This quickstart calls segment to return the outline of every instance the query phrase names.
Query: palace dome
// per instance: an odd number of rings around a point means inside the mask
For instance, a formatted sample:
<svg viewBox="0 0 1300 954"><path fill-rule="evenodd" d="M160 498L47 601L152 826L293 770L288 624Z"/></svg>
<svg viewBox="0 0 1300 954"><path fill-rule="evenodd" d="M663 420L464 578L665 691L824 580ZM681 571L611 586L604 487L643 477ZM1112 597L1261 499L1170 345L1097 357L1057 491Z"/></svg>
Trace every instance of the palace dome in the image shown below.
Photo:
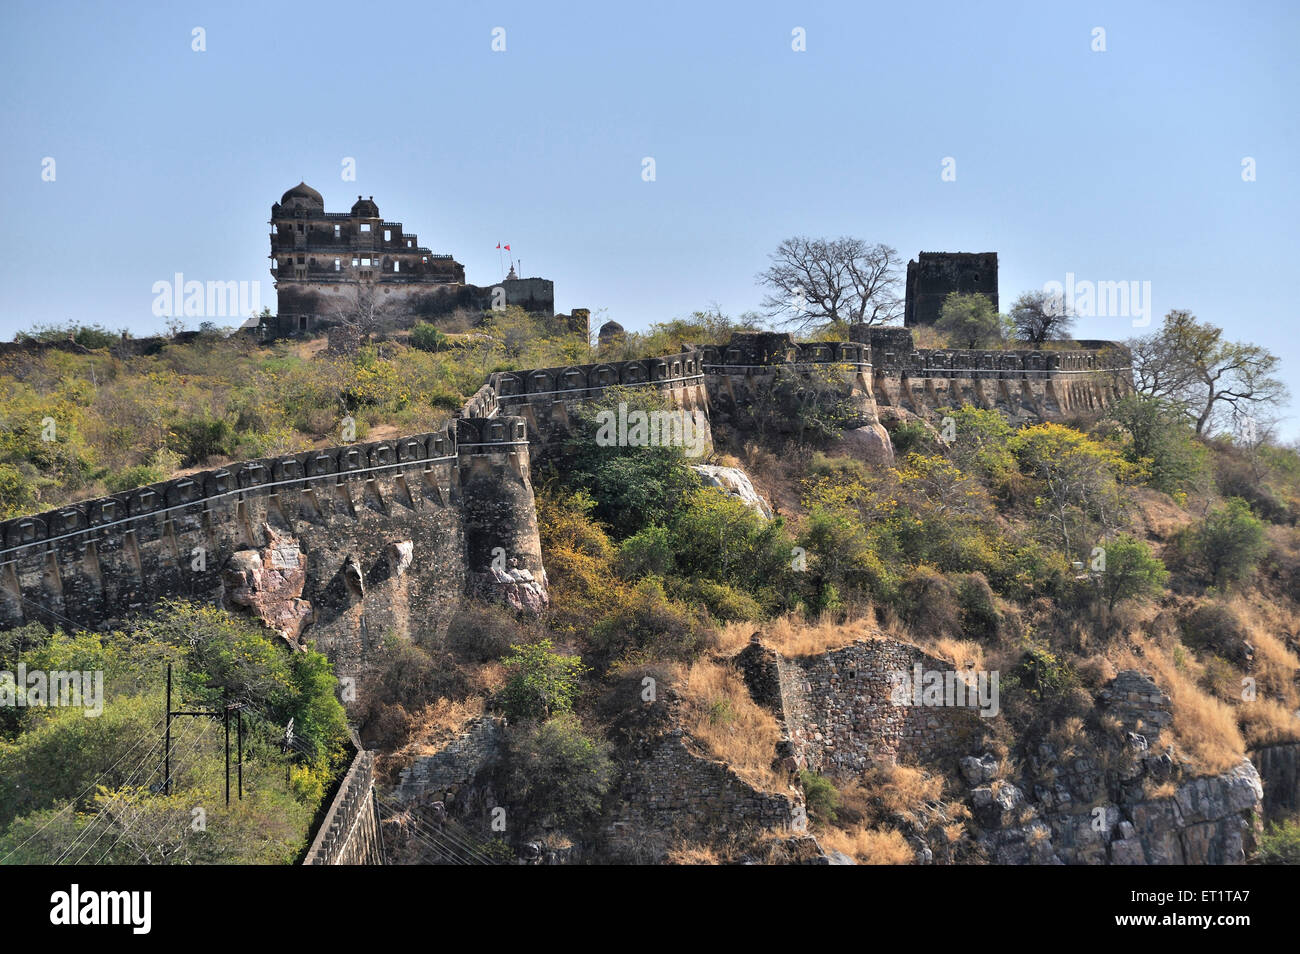
<svg viewBox="0 0 1300 954"><path fill-rule="evenodd" d="M324 210L324 201L322 195L301 181L298 185L285 192L281 199L280 204L284 209L307 208L316 208Z"/></svg>

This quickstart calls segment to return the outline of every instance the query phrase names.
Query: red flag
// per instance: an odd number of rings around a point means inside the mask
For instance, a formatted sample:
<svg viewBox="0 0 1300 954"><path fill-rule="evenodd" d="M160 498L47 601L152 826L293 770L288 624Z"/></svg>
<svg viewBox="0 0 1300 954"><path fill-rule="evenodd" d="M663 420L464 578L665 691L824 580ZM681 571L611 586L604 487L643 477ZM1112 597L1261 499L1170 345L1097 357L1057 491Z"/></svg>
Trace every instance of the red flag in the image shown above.
<svg viewBox="0 0 1300 954"><path fill-rule="evenodd" d="M501 243L498 243L496 247L499 251L502 248Z"/></svg>
<svg viewBox="0 0 1300 954"><path fill-rule="evenodd" d="M505 250L510 250L510 245L506 244L504 247Z"/></svg>

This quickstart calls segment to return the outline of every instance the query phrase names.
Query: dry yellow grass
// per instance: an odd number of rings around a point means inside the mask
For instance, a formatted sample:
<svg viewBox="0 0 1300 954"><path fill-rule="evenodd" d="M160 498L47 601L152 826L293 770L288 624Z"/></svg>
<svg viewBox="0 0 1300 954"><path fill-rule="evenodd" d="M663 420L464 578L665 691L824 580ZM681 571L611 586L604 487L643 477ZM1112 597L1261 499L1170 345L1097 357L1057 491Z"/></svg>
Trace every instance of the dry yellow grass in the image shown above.
<svg viewBox="0 0 1300 954"><path fill-rule="evenodd" d="M747 646L754 632L759 632L765 644L786 657L818 654L848 646L857 640L879 638L880 634L870 616L842 623L831 620L807 620L796 614L787 614L767 623L729 623L723 627L719 636L718 650L730 656Z"/></svg>
<svg viewBox="0 0 1300 954"><path fill-rule="evenodd" d="M488 695L494 694L504 687L506 680L506 671L504 665L497 661L491 661L474 668L469 673L469 683L474 691Z"/></svg>
<svg viewBox="0 0 1300 954"><path fill-rule="evenodd" d="M708 845L693 843L681 843L669 849L666 856L667 863L674 865L720 865L720 859L716 850Z"/></svg>
<svg viewBox="0 0 1300 954"><path fill-rule="evenodd" d="M410 741L389 755L390 760L401 762L436 752L443 747L446 741L460 733L468 722L483 715L486 710L484 697L472 697L468 699L454 701L443 697L409 716Z"/></svg>
<svg viewBox="0 0 1300 954"><path fill-rule="evenodd" d="M969 669L986 670L984 647L976 642L945 637L931 640L911 640L916 645L931 656L949 663L959 670Z"/></svg>
<svg viewBox="0 0 1300 954"><path fill-rule="evenodd" d="M683 715L687 732L714 757L722 760L744 780L764 790L779 791L787 787L786 783L772 768L780 733L776 719L753 701L739 674L733 669L710 659L701 659L687 669L678 666L676 684L684 702Z"/></svg>
<svg viewBox="0 0 1300 954"><path fill-rule="evenodd" d="M1251 702L1244 702L1238 709L1241 728L1248 748L1292 741L1300 736L1300 720L1292 709L1273 698L1266 698L1261 695Z"/></svg>
<svg viewBox="0 0 1300 954"><path fill-rule="evenodd" d="M858 827L850 830L828 829L817 833L818 841L826 852L839 851L854 858L859 864L878 865L901 865L914 863L915 853L898 831L863 827Z"/></svg>
<svg viewBox="0 0 1300 954"><path fill-rule="evenodd" d="M1300 616L1289 606L1256 598L1252 600L1237 596L1228 601L1228 607L1238 615L1255 650L1252 675L1256 678L1260 697L1266 695L1293 710L1300 707L1300 691L1295 682L1295 674L1300 668L1300 657L1288 649L1285 643L1277 634L1300 631Z"/></svg>
<svg viewBox="0 0 1300 954"><path fill-rule="evenodd" d="M912 766L897 765L876 767L865 772L861 783L845 787L841 794L845 804L855 807L869 802L873 812L889 816L896 816L914 824L919 823L926 807L941 800L943 789L943 778Z"/></svg>
<svg viewBox="0 0 1300 954"><path fill-rule="evenodd" d="M1245 758L1245 742L1239 729L1234 708L1215 698L1197 685L1204 669L1193 657L1190 651L1181 650L1176 661L1174 652L1145 637L1135 636L1131 640L1141 651L1141 656L1129 648L1122 649L1114 659L1120 669L1129 668L1147 672L1171 698L1173 716L1172 733L1174 741L1196 767L1207 772L1227 771Z"/></svg>

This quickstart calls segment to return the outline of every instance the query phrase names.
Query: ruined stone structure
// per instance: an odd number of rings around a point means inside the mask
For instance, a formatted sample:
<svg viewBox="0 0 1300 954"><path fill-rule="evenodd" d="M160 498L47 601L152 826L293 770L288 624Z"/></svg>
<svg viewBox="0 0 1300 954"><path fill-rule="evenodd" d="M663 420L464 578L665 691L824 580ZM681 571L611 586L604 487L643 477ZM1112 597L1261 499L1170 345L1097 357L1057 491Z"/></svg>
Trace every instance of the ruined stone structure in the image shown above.
<svg viewBox="0 0 1300 954"><path fill-rule="evenodd" d="M996 252L975 253L921 252L916 260L909 261L906 274L904 326L933 325L939 317L944 299L952 292L967 294L979 293L989 298L995 311L999 309L998 280L998 261Z"/></svg>
<svg viewBox="0 0 1300 954"><path fill-rule="evenodd" d="M956 673L952 665L927 655L914 646L890 638L863 639L841 649L817 655L787 659L765 647L757 635L737 659L753 697L776 715L783 731L782 749L792 768L806 768L838 778L854 778L871 765L936 760L966 751L980 739L980 717L973 698L965 705L934 706L895 704L895 673L911 677L917 665L929 673Z"/></svg>
<svg viewBox="0 0 1300 954"><path fill-rule="evenodd" d="M258 329L264 338L319 332L362 308L381 322L410 323L417 317L434 317L462 307L475 310L516 305L536 314L554 315L554 284L549 279L517 277L513 265L507 278L489 288L467 285L464 267L449 254L436 253L420 245L417 234L405 230L402 223L383 220L373 199L359 196L348 213L326 213L322 195L303 182L286 192L271 208L271 272L275 279L279 312Z"/></svg>
<svg viewBox="0 0 1300 954"><path fill-rule="evenodd" d="M787 792L766 792L743 779L725 763L699 753L688 742L681 729L672 729L645 743L639 756L625 763L614 794L611 822L602 839L605 849L627 860L646 861L661 859L673 841L684 837L711 838L754 830L785 831L801 828L804 809L801 796L794 788Z"/></svg>

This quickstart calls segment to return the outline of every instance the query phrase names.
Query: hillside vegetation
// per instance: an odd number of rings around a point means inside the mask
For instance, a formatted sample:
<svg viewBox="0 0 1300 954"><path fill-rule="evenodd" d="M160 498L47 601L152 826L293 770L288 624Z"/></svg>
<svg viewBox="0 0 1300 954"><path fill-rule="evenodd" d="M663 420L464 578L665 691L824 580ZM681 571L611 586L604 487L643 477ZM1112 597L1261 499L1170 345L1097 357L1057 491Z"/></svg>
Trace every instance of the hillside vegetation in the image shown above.
<svg viewBox="0 0 1300 954"><path fill-rule="evenodd" d="M391 640L354 713L364 742L385 751L388 776L483 711L508 715L507 746L494 789L516 819L578 838L596 831L628 739L630 701L647 676L673 696L691 745L762 790L802 789L823 843L865 861L909 861L905 830L943 831L956 860L976 860L963 839L968 814L946 779L914 766L874 769L850 784L785 774L776 766L776 722L751 700L730 663L754 631L784 655L815 654L876 633L891 633L957 665L1001 671L1003 718L982 742L1010 767L1039 738L1076 753L1104 754L1106 729L1089 722L1098 690L1122 668L1143 669L1172 697L1173 721L1159 740L1189 773L1220 773L1257 746L1300 738L1300 456L1293 447L1204 430L1162 398L1138 393L1099 415L1014 427L995 411L955 406L928 421L900 411L887 420L897 459L891 467L857 460L828 428L716 428L714 462L742 467L779 514L772 520L701 482L680 448L599 447L590 437L599 407L586 408L569 441L534 460L533 480L552 604L540 619L517 618L496 606L469 604L449 626L413 641ZM0 515L28 513L193 467L337 442L342 419L356 417L358 436L429 430L478 387L489 370L595 361L596 349L516 312L486 317L474 333L450 341L423 333L371 342L352 355L333 355L301 341L264 346L216 338L131 360L53 352L7 356L0 381ZM185 650L166 623L172 614L212 613L202 623L222 639L254 638L217 611L171 608L133 633L104 637L12 635L6 662L34 653L106 653L108 670L142 685L115 716L137 736L160 710L157 687L141 671ZM670 353L683 341L717 341L740 325L702 313L619 341L600 358ZM0 799L12 807L1 855L73 796L77 781L44 780L38 795ZM309 817L336 756L300 768L287 789L274 787L269 741L262 797L298 805L285 818ZM60 725L54 720L9 726L0 763L24 766ZM753 847L722 841L681 843L676 860L728 860ZM286 832L271 849L236 842L224 849L240 857L290 857L296 844ZM66 840L96 812L85 799L51 829ZM219 675L186 656L204 692L223 684ZM654 409L659 396L616 392L606 399ZM54 418L61 440L41 441L42 419ZM322 734L323 751L335 753L336 726ZM150 647L145 658L125 652L126 645Z"/></svg>

